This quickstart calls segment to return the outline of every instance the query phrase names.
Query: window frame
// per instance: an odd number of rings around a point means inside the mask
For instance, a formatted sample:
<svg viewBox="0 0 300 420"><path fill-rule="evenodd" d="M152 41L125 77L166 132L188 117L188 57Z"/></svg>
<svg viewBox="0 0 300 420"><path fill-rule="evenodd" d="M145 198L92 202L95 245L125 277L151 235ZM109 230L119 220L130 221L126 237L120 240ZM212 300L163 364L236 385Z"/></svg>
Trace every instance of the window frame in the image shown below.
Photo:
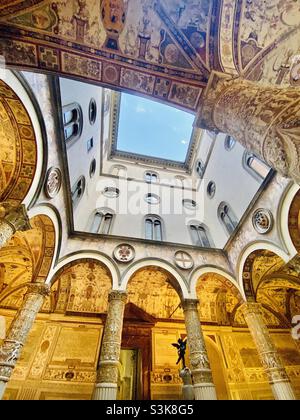
<svg viewBox="0 0 300 420"><path fill-rule="evenodd" d="M69 147L79 140L82 134L83 130L83 115L81 105L75 102L70 104L63 106L62 111L62 119L64 136L64 140L67 147ZM78 127L78 129L77 133L70 136L71 137L66 137L66 129L70 128L71 127ZM70 121L66 123L65 120L65 114L69 112L73 112L76 111L76 117L73 117Z"/></svg>

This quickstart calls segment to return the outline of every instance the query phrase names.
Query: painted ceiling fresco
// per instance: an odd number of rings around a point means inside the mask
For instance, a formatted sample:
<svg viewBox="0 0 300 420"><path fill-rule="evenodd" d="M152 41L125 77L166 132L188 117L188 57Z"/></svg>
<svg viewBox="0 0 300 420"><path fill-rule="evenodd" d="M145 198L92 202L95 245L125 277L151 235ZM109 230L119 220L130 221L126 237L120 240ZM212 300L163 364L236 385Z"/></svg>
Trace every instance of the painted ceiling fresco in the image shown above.
<svg viewBox="0 0 300 420"><path fill-rule="evenodd" d="M12 206L17 206L23 201L32 183L36 168L36 143L35 136L30 118L25 108L22 103L9 86L0 80L0 118L1 122L0 129L1 146L0 151L0 202L6 201Z"/></svg>
<svg viewBox="0 0 300 420"><path fill-rule="evenodd" d="M295 55L299 54L300 40L299 34L300 6L299 1L291 0L246 1L242 0L62 0L35 0L19 1L1 1L0 12L0 47L7 63L22 67L67 75L153 97L188 110L196 110L203 90L212 70L243 75L252 79L268 81L275 83L291 83L288 79L293 66L297 66ZM294 74L298 73L298 67L294 67ZM293 82L298 83L297 76Z"/></svg>
<svg viewBox="0 0 300 420"><path fill-rule="evenodd" d="M214 273L209 273L200 277L197 284L197 296L200 302L200 319L202 322L213 323L220 325L231 325L232 321L232 315L237 306L241 303L242 298L237 288L232 283L222 276Z"/></svg>
<svg viewBox="0 0 300 420"><path fill-rule="evenodd" d="M296 267L298 263L293 261L286 265L280 257L269 251L258 250L252 253L248 258L245 263L243 275L245 291L248 299L255 300L263 305L265 309L277 317L280 325L287 327L289 326L294 315L299 314L300 306L300 288L299 271Z"/></svg>
<svg viewBox="0 0 300 420"><path fill-rule="evenodd" d="M45 216L36 216L30 221L32 229L25 232L17 232L4 248L0 249L0 306L3 307L17 309L21 305L24 294L26 291L25 285L30 282L44 282L50 269L52 263L54 252L55 236L54 227L51 220Z"/></svg>
<svg viewBox="0 0 300 420"><path fill-rule="evenodd" d="M290 207L289 211L288 224L290 236L294 245L298 252L299 254L300 248L300 189L295 196Z"/></svg>

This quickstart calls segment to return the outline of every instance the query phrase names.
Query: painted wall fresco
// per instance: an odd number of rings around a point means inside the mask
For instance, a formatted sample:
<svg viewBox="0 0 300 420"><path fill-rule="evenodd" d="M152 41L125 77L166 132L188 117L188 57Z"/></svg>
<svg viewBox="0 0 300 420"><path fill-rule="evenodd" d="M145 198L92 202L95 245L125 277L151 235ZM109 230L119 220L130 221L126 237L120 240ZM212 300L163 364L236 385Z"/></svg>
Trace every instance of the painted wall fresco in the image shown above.
<svg viewBox="0 0 300 420"><path fill-rule="evenodd" d="M32 400L59 399L73 400L80 399L91 400L96 374L96 370L103 327L100 319L81 317L74 318L56 314L54 319L49 315L40 315L35 323L21 357L15 369L4 398L17 400L26 399ZM273 399L272 394L252 340L247 330L238 332L226 327L216 328L205 325L204 332L219 399ZM181 398L181 385L176 364L177 355L170 343L185 335L184 323L160 322L152 330L153 343L151 381L151 398L160 400L169 399L173 400ZM300 385L299 375L300 367L300 356L289 333L279 330L271 334L288 372L294 389L299 399ZM12 316L5 313L9 325Z"/></svg>
<svg viewBox="0 0 300 420"><path fill-rule="evenodd" d="M30 282L44 282L46 279L51 266L54 254L55 238L54 227L51 220L45 216L37 216L31 220L32 229L25 232L17 232L4 248L0 249L0 306L15 309L21 306L26 287L21 287Z"/></svg>
<svg viewBox="0 0 300 420"><path fill-rule="evenodd" d="M81 260L75 263L65 266L57 276L51 289L52 293L50 299L51 303L48 302L44 308L44 310L51 308L54 312L61 313L76 313L99 314L107 313L108 303L108 294L111 289L111 277L106 268L94 260Z"/></svg>
<svg viewBox="0 0 300 420"><path fill-rule="evenodd" d="M37 155L35 135L30 118L24 106L20 100L14 93L12 89L2 81L0 81L0 118L1 122L0 127L0 201L8 201L12 206L16 206L23 201L32 183L35 173L37 161Z"/></svg>

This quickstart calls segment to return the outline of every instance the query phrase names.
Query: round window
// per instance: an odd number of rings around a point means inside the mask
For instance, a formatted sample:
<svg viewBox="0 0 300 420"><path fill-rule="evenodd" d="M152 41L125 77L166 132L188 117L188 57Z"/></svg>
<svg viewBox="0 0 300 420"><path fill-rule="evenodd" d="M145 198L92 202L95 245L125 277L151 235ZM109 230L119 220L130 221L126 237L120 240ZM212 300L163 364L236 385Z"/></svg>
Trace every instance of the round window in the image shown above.
<svg viewBox="0 0 300 420"><path fill-rule="evenodd" d="M183 199L182 203L184 207L190 210L193 210L197 208L197 204L194 200L188 199Z"/></svg>
<svg viewBox="0 0 300 420"><path fill-rule="evenodd" d="M103 193L106 197L111 198L117 198L119 196L120 192L118 188L111 187L107 187L104 189L104 193Z"/></svg>
<svg viewBox="0 0 300 420"><path fill-rule="evenodd" d="M159 196L158 195L149 193L145 196L145 200L147 203L152 205L159 204L160 200Z"/></svg>
<svg viewBox="0 0 300 420"><path fill-rule="evenodd" d="M97 106L96 102L94 98L92 98L89 105L89 120L91 125L93 125L95 123L97 116Z"/></svg>
<svg viewBox="0 0 300 420"><path fill-rule="evenodd" d="M216 190L216 186L215 182L211 181L211 183L210 181L207 187L207 193L210 198L213 198L215 194Z"/></svg>

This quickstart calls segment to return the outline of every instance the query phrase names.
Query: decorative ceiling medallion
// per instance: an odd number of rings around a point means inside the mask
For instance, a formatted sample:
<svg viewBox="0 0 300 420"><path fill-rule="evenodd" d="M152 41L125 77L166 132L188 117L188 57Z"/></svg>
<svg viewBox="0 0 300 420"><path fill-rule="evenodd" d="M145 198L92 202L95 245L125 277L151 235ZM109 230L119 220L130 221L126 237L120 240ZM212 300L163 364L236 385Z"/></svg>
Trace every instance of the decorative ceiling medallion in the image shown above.
<svg viewBox="0 0 300 420"><path fill-rule="evenodd" d="M46 177L45 189L45 193L47 197L51 199L55 197L59 192L62 184L62 177L60 169L59 169L55 167L51 167L48 171Z"/></svg>
<svg viewBox="0 0 300 420"><path fill-rule="evenodd" d="M135 250L131 245L127 244L122 244L118 246L117 246L114 251L113 254L115 259L120 262L123 263L127 263L132 261L135 257Z"/></svg>
<svg viewBox="0 0 300 420"><path fill-rule="evenodd" d="M274 223L272 214L269 210L263 209L257 209L254 213L252 218L252 222L255 229L258 233L263 234L270 232L273 227L273 223Z"/></svg>
<svg viewBox="0 0 300 420"><path fill-rule="evenodd" d="M177 251L174 256L174 261L177 267L184 270L188 270L192 268L193 268L194 264L193 258L187 253L183 251Z"/></svg>

